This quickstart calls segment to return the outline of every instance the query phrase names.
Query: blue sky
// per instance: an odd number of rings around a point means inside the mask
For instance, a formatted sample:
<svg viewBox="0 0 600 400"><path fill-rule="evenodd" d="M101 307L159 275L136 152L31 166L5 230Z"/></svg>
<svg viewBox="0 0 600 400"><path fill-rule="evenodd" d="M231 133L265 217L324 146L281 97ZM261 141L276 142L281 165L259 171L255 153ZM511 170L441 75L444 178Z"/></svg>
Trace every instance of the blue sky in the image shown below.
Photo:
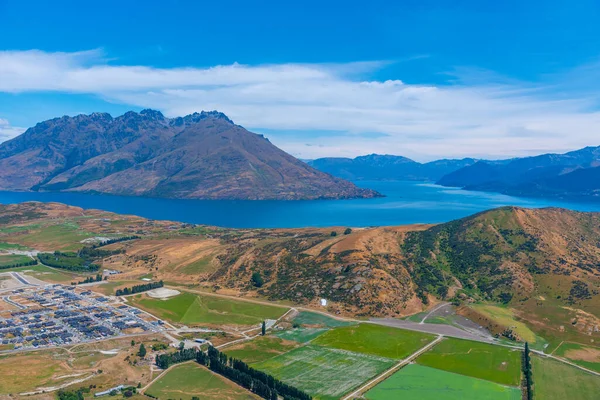
<svg viewBox="0 0 600 400"><path fill-rule="evenodd" d="M266 134L273 143L299 157L352 156L373 152L399 154L423 160L447 156L504 157L568 150L599 143L600 120L598 96L600 69L600 4L596 1L385 1L219 2L183 1L21 1L0 0L0 140L8 139L39 121L57 116L106 110L116 116L130 109L157 108L170 117L215 107L252 131Z"/></svg>

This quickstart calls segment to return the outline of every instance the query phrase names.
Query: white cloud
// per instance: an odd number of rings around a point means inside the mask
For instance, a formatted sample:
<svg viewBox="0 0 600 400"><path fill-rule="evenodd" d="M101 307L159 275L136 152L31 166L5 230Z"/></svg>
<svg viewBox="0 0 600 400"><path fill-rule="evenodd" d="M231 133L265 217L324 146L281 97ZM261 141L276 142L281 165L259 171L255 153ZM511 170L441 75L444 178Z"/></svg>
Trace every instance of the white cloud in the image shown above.
<svg viewBox="0 0 600 400"><path fill-rule="evenodd" d="M287 64L250 66L237 64L207 68L180 68L162 69L143 66L126 66L109 64L101 51L70 53L47 53L39 51L0 51L0 91L16 93L46 91L96 94L110 101L158 109L171 117L205 109L217 109L226 113L236 122L255 130L270 129L272 142L302 158L321 156L352 156L373 152L409 155L418 158L476 156L510 156L552 151L562 151L596 143L600 125L600 113L590 110L596 99L589 92L569 93L567 83L555 77L544 85L504 80L481 71L457 70L458 78L455 84L443 86L405 84L401 79L382 81L361 81L358 76L381 67L385 62L334 64ZM346 135L310 135L310 140L298 135L276 135L276 130L315 131L345 131ZM375 132L388 134L376 139L362 134Z"/></svg>
<svg viewBox="0 0 600 400"><path fill-rule="evenodd" d="M13 138L24 132L26 130L23 128L11 126L8 120L0 118L0 142Z"/></svg>

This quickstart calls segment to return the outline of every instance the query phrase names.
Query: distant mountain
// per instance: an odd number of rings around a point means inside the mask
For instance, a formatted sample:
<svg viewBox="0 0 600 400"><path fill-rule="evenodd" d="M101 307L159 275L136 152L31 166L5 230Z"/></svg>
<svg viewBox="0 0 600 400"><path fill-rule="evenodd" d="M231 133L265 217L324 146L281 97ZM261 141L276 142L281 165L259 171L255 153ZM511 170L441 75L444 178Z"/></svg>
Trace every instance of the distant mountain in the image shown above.
<svg viewBox="0 0 600 400"><path fill-rule="evenodd" d="M165 118L159 111L144 110L139 113L130 112L115 118L105 113L57 118L39 123L21 135L0 145L0 190L73 191L156 197L209 199L311 199L364 198L380 196L375 191L359 188L349 182L321 172L300 161L276 147L261 135L254 134L235 124L224 114L216 111L196 113L178 118Z"/></svg>
<svg viewBox="0 0 600 400"><path fill-rule="evenodd" d="M477 161L470 158L458 160L439 160L427 163L419 163L408 158L400 156L371 154L354 158L322 158L310 161L310 165L322 171L343 179L354 180L401 180L434 181L449 173L473 164Z"/></svg>
<svg viewBox="0 0 600 400"><path fill-rule="evenodd" d="M504 163L481 161L448 174L440 179L438 183L445 186L461 187L470 190L493 191L513 195L543 197L575 198L580 197L600 196L600 147L587 147L579 150L562 154L546 154L538 156L514 159Z"/></svg>

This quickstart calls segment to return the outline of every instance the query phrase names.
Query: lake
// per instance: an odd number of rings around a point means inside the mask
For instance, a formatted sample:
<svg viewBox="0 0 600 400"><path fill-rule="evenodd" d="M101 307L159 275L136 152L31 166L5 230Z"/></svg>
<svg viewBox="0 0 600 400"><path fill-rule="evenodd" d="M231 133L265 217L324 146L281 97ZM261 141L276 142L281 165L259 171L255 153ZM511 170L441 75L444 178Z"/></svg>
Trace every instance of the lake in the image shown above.
<svg viewBox="0 0 600 400"><path fill-rule="evenodd" d="M519 198L493 193L468 191L419 182L377 181L359 181L357 185L377 190L387 197L374 199L294 201L186 200L181 200L69 193L0 192L0 203L14 203L26 201L60 202L85 208L95 208L123 214L133 214L152 219L170 220L227 227L248 228L350 226L355 227L412 224L417 223L440 223L466 216L488 209L509 205L535 208L552 206L584 211L600 211L600 203L579 203L548 200Z"/></svg>

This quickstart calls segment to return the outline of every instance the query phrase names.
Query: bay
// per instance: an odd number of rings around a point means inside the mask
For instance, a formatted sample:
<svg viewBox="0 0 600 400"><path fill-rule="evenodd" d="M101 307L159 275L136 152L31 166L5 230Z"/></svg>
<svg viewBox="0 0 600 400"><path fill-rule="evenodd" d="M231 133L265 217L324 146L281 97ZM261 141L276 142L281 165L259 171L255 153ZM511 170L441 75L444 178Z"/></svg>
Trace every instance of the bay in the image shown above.
<svg viewBox="0 0 600 400"><path fill-rule="evenodd" d="M376 190L387 196L375 199L282 201L200 200L165 199L73 193L0 192L0 203L5 204L29 201L58 202L81 207L100 209L123 214L132 214L152 219L169 220L236 228L285 228L339 226L350 227L383 226L423 223L440 223L463 217L486 210L503 206L516 206L533 208L546 207L558 207L581 211L600 211L600 202L567 202L556 200L521 198L492 193L469 191L420 182L386 181L360 181L355 184Z"/></svg>

